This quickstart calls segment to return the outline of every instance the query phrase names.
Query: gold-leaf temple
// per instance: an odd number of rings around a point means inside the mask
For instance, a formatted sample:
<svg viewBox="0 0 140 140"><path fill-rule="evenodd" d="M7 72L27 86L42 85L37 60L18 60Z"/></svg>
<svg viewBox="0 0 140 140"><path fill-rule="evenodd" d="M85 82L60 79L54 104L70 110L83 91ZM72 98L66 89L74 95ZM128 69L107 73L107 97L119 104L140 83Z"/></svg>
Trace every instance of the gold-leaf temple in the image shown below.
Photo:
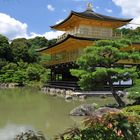
<svg viewBox="0 0 140 140"><path fill-rule="evenodd" d="M44 62L46 66L47 67L51 69L51 81L55 81L60 79L62 81L72 81L77 80L70 73L70 69L76 67L75 62L78 56L82 55L82 50L86 47L92 45L96 40L103 39L117 39L122 37L122 35L120 32L119 34L115 32L115 28L116 29L125 25L129 23L132 19L127 19L112 17L104 15L94 12L93 7L91 3L88 3L87 8L84 12L79 12L71 11L71 12L67 18L61 22L53 26L50 27L55 30L63 31L65 32L62 36L58 37L56 44L53 45L49 47L38 50L42 55L46 55L48 59L48 61ZM133 47L139 49L140 49L140 44L135 44L128 47L129 50Z"/></svg>

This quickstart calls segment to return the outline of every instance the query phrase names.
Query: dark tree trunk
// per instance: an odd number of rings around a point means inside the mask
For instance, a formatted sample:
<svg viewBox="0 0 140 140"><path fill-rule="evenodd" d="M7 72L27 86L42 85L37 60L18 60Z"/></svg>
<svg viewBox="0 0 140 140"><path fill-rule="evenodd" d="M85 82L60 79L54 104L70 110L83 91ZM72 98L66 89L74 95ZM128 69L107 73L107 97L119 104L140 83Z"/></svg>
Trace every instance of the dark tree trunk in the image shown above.
<svg viewBox="0 0 140 140"><path fill-rule="evenodd" d="M113 84L110 77L109 83L110 89L111 87L111 92L114 97L116 101L119 105L119 107L124 107L125 106L125 102L122 100L120 96L118 96L118 95L114 87L113 88Z"/></svg>

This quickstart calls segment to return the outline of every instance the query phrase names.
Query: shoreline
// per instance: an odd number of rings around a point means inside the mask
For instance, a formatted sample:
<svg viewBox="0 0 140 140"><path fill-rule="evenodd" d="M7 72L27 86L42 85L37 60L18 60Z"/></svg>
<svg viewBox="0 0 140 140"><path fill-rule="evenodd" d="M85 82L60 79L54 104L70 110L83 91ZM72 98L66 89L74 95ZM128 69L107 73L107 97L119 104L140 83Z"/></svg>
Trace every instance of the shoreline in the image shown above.
<svg viewBox="0 0 140 140"><path fill-rule="evenodd" d="M104 98L112 96L112 93L109 91L76 91L63 89L51 88L43 87L45 88L41 88L41 92L46 95L55 96L61 97L67 100L80 99L85 99L89 97L99 97Z"/></svg>

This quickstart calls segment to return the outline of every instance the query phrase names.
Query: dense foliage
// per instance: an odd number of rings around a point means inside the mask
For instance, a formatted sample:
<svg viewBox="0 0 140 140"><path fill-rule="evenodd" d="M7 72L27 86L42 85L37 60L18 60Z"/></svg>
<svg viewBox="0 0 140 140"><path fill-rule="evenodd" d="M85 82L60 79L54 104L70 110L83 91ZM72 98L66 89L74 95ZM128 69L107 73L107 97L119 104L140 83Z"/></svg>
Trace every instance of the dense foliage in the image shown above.
<svg viewBox="0 0 140 140"><path fill-rule="evenodd" d="M17 39L13 40L10 46L12 51L13 57L14 62L19 62L21 60L25 62L31 63L33 62L37 62L37 58L35 54L33 53L31 53L30 46L27 39L23 38L19 38L21 39Z"/></svg>
<svg viewBox="0 0 140 140"><path fill-rule="evenodd" d="M79 65L79 69L77 69L71 70L71 73L75 76L79 78L79 84L83 90L84 89L89 90L97 88L100 85L108 85L110 88L113 95L120 106L124 106L125 104L118 95L113 85L114 82L123 81L125 81L136 78L137 76L136 68L135 67L127 68L122 65L117 63L120 60L131 60L135 61L140 60L140 52L138 51L132 50L124 51L120 50L126 47L131 43L127 40L118 40L114 41L106 40L96 41L95 45L87 47L84 51L82 56L78 59L76 63Z"/></svg>
<svg viewBox="0 0 140 140"><path fill-rule="evenodd" d="M0 35L0 61L4 60L8 61L12 61L12 54L10 46L8 40L5 36Z"/></svg>
<svg viewBox="0 0 140 140"><path fill-rule="evenodd" d="M129 106L124 108L123 111L132 115L132 114L136 115L140 115L140 105L136 105L134 106Z"/></svg>
<svg viewBox="0 0 140 140"><path fill-rule="evenodd" d="M44 37L34 37L36 38L29 39L28 42L30 45L32 49L37 49L50 46L56 43L56 39L48 40Z"/></svg>
<svg viewBox="0 0 140 140"><path fill-rule="evenodd" d="M7 65L3 66L0 72L0 83L17 83L21 85L30 83L31 81L35 81L37 82L41 81L43 82L47 80L48 76L48 70L42 66L36 63L32 64L30 64L23 62L20 62L16 63L8 63Z"/></svg>
<svg viewBox="0 0 140 140"><path fill-rule="evenodd" d="M47 46L52 45L57 41L55 40L48 40L44 37L36 37L32 39L28 39L22 38L14 39L10 44L8 40L5 36L0 35L0 83L18 83L19 85L28 84L31 82L45 82L48 78L48 71L45 67L44 68L40 62L42 58L41 57L36 51L35 49L41 48L44 47L49 47Z"/></svg>
<svg viewBox="0 0 140 140"><path fill-rule="evenodd" d="M128 39L129 39L133 42L140 42L140 27L138 27L135 29L127 28L117 29L117 33L118 32L123 34L123 38Z"/></svg>
<svg viewBox="0 0 140 140"><path fill-rule="evenodd" d="M139 118L137 117L131 116L127 116L123 114L109 113L110 114L106 114L100 117L98 116L91 116L87 117L84 121L85 127L86 128L82 129L75 127L69 129L65 132L57 137L56 139L65 140L138 140L140 137L140 130L138 126Z"/></svg>
<svg viewBox="0 0 140 140"><path fill-rule="evenodd" d="M28 131L24 133L22 133L18 135L13 139L15 140L46 140L42 133L38 132L35 132L31 130Z"/></svg>
<svg viewBox="0 0 140 140"><path fill-rule="evenodd" d="M128 93L128 98L134 101L133 105L134 104L139 104L140 106L140 79L136 80L136 81L133 87L130 88L126 90Z"/></svg>

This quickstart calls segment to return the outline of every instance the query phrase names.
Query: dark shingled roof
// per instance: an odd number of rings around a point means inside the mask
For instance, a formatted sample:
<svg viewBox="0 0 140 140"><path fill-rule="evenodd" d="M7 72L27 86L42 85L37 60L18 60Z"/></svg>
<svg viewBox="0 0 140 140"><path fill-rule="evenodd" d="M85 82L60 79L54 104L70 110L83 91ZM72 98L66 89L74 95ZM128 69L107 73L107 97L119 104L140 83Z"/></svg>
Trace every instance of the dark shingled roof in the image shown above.
<svg viewBox="0 0 140 140"><path fill-rule="evenodd" d="M83 12L79 12L71 11L70 15L64 20L61 22L53 26L50 27L52 28L58 26L64 23L72 17L72 15L75 15L83 18L90 19L100 20L109 21L115 21L126 22L130 22L132 19L133 18L129 19L119 18L108 16L104 16L106 15L99 14L91 10L87 10Z"/></svg>

